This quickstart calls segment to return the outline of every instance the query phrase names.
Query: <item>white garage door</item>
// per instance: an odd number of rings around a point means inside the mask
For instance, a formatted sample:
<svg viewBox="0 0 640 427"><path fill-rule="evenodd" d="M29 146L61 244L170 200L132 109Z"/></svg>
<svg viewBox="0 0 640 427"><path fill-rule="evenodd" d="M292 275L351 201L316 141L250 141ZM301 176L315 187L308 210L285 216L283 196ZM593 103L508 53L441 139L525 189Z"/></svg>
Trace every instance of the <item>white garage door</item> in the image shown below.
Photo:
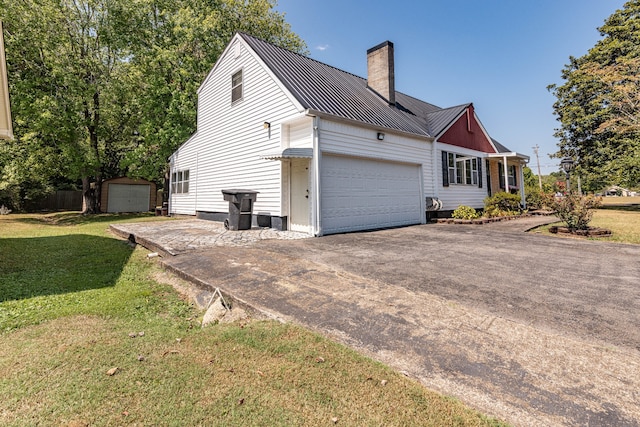
<svg viewBox="0 0 640 427"><path fill-rule="evenodd" d="M322 231L327 234L388 227L421 223L423 215L421 200L420 165L397 163L358 158L324 155L322 160L321 189Z"/></svg>
<svg viewBox="0 0 640 427"><path fill-rule="evenodd" d="M125 184L109 184L108 193L108 199L107 212L144 212L149 211L150 195L150 185L137 184L133 185Z"/></svg>

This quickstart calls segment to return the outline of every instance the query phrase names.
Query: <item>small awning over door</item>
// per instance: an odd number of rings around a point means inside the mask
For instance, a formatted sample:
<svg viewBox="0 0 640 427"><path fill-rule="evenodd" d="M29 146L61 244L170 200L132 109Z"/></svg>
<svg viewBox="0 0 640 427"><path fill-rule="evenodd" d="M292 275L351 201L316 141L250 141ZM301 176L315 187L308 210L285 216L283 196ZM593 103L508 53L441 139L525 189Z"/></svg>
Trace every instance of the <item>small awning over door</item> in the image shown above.
<svg viewBox="0 0 640 427"><path fill-rule="evenodd" d="M287 148L276 152L261 154L260 157L266 160L281 160L295 158L304 158L311 159L313 156L313 148Z"/></svg>

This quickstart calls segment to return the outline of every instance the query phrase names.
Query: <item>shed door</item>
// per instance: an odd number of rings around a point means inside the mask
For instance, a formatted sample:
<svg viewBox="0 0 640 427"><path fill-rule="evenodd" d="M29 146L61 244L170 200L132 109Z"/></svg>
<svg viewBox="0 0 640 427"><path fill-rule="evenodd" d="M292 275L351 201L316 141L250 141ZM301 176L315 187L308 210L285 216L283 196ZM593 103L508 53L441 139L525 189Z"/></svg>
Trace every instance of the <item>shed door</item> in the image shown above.
<svg viewBox="0 0 640 427"><path fill-rule="evenodd" d="M150 185L146 184L109 184L108 193L107 212L144 212L149 211L150 195Z"/></svg>
<svg viewBox="0 0 640 427"><path fill-rule="evenodd" d="M371 159L323 155L321 167L321 222L323 234L327 234L389 227L422 223L423 216L421 198L421 165L389 162Z"/></svg>

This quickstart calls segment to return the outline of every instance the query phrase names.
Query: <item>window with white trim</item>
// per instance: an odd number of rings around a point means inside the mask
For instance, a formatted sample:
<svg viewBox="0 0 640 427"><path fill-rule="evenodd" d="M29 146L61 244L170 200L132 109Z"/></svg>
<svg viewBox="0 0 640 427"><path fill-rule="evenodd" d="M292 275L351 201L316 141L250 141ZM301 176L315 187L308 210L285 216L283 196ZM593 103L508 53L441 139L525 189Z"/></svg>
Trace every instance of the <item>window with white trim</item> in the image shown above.
<svg viewBox="0 0 640 427"><path fill-rule="evenodd" d="M508 181L509 189L518 189L517 180L517 169L516 165L507 165ZM504 179L504 167L502 163L499 163L498 165L500 188L505 190Z"/></svg>
<svg viewBox="0 0 640 427"><path fill-rule="evenodd" d="M239 101L243 100L243 74L242 69L232 75L231 88L231 98L232 104Z"/></svg>
<svg viewBox="0 0 640 427"><path fill-rule="evenodd" d="M471 157L453 153L447 153L447 157L448 161L447 165L448 169L448 183L453 184L478 185L478 180L479 176L478 169L478 159L475 157Z"/></svg>
<svg viewBox="0 0 640 427"><path fill-rule="evenodd" d="M171 190L172 194L181 194L189 192L189 170L180 170L172 172L171 181Z"/></svg>

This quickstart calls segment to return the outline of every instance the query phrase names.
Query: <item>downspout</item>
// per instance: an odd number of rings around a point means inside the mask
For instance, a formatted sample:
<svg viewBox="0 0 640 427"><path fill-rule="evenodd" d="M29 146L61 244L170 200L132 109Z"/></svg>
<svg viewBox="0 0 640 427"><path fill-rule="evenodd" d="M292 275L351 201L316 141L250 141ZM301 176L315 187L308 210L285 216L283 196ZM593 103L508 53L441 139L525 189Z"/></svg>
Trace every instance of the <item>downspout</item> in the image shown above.
<svg viewBox="0 0 640 427"><path fill-rule="evenodd" d="M439 189L440 185L438 185L438 169L437 146L437 141L435 138L432 142L432 174L433 196L437 200L439 197Z"/></svg>
<svg viewBox="0 0 640 427"><path fill-rule="evenodd" d="M172 210L173 206L172 199L173 195L172 190L173 179L173 175L172 173L174 165L174 161L173 156L170 158L169 177L168 183L169 182L167 194L167 204L168 204L167 208L168 216L170 216L173 214Z"/></svg>
<svg viewBox="0 0 640 427"><path fill-rule="evenodd" d="M194 211L197 216L198 208L197 202L198 198L198 181L199 171L198 166L199 156L199 152L196 152L196 158L195 171L196 179L195 184L194 207Z"/></svg>
<svg viewBox="0 0 640 427"><path fill-rule="evenodd" d="M320 180L320 159L319 136L319 118L315 115L313 118L313 188L314 192L313 199L312 217L313 227L314 228L313 233L316 237L322 236L321 211L321 200L320 193L321 189Z"/></svg>

